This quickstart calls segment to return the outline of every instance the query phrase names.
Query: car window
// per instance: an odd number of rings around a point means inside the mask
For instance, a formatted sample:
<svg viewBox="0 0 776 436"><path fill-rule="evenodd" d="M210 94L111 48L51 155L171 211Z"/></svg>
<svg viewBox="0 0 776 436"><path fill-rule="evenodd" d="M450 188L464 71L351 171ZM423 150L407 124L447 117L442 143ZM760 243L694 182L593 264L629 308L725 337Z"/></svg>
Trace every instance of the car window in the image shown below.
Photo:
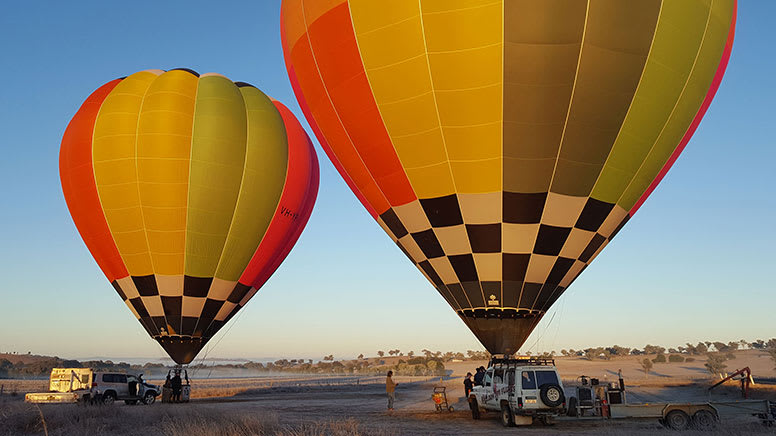
<svg viewBox="0 0 776 436"><path fill-rule="evenodd" d="M502 384L504 383L503 376L504 372L503 369L495 369L494 374L493 383L498 384Z"/></svg>
<svg viewBox="0 0 776 436"><path fill-rule="evenodd" d="M483 382L484 386L491 386L492 380L493 370L486 372Z"/></svg>
<svg viewBox="0 0 776 436"><path fill-rule="evenodd" d="M508 384L510 387L514 387L515 383L515 371L514 369L510 369L507 373Z"/></svg>
<svg viewBox="0 0 776 436"><path fill-rule="evenodd" d="M116 378L116 382L119 383L127 383L127 376L122 374L117 374L113 376Z"/></svg>
<svg viewBox="0 0 776 436"><path fill-rule="evenodd" d="M536 389L536 381L534 371L522 371L522 389Z"/></svg>
<svg viewBox="0 0 776 436"><path fill-rule="evenodd" d="M114 379L113 374L103 374L102 379L103 382L108 383L113 383L114 381Z"/></svg>
<svg viewBox="0 0 776 436"><path fill-rule="evenodd" d="M557 375L555 371L536 371L537 385L541 387L546 384L552 384L559 385Z"/></svg>

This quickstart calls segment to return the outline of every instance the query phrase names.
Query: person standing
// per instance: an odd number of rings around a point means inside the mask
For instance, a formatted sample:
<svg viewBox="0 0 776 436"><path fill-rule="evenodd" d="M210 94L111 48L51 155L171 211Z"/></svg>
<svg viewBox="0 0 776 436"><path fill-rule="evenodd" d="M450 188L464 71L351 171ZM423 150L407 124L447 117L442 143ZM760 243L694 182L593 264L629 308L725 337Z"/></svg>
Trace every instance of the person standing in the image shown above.
<svg viewBox="0 0 776 436"><path fill-rule="evenodd" d="M474 385L482 386L485 374L485 370L484 367L480 366L480 367L476 369L476 373L474 376Z"/></svg>
<svg viewBox="0 0 776 436"><path fill-rule="evenodd" d="M395 388L399 385L392 380L393 371L389 370L387 373L386 382L386 390L388 397L388 410L392 411L395 398Z"/></svg>
<svg viewBox="0 0 776 436"><path fill-rule="evenodd" d="M465 389L465 397L468 398L470 393L471 392L473 388L473 384L472 375L470 372L467 372L466 376L463 382Z"/></svg>
<svg viewBox="0 0 776 436"><path fill-rule="evenodd" d="M182 385L182 381L180 375L180 370L176 370L171 380L172 394L172 402L180 402L181 396Z"/></svg>

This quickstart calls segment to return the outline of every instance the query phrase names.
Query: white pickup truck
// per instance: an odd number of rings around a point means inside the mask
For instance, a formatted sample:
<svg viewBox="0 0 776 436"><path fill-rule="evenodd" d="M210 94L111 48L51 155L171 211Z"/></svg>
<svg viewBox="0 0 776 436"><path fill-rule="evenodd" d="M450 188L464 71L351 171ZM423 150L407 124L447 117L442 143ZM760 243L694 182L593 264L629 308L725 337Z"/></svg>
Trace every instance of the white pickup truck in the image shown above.
<svg viewBox="0 0 776 436"><path fill-rule="evenodd" d="M479 419L481 410L500 412L503 426L531 425L535 419L540 419L544 424L549 424L552 417L564 413L566 407L564 390L553 359L531 358L499 358L493 357L485 374L483 385L474 387L468 399L473 419Z"/></svg>

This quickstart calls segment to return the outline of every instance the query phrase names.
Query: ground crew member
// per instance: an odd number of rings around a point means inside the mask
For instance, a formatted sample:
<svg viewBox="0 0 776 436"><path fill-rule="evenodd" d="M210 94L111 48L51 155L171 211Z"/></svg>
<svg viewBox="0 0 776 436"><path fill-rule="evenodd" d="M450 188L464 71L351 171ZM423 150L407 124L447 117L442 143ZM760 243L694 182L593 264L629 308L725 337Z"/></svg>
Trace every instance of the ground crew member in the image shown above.
<svg viewBox="0 0 776 436"><path fill-rule="evenodd" d="M394 393L395 395L395 387L399 385L392 380L393 371L388 370L386 380L386 390L388 397L388 410L392 411L395 398Z"/></svg>
<svg viewBox="0 0 776 436"><path fill-rule="evenodd" d="M473 389L473 385L472 374L468 372L463 382L465 389L465 397L468 398L470 393Z"/></svg>
<svg viewBox="0 0 776 436"><path fill-rule="evenodd" d="M172 402L180 402L182 386L182 381L180 375L180 370L176 370L174 375L171 380L172 394Z"/></svg>

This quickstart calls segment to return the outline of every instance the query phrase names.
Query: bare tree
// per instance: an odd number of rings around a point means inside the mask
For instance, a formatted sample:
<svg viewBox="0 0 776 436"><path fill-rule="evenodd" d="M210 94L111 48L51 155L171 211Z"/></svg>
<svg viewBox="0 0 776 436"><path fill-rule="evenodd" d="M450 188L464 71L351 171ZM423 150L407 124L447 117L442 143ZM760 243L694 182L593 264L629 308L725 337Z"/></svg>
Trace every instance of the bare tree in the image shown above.
<svg viewBox="0 0 776 436"><path fill-rule="evenodd" d="M645 377L648 377L649 372L652 368L653 366L653 362L648 358L646 358L639 362L641 366L644 371L645 375Z"/></svg>
<svg viewBox="0 0 776 436"><path fill-rule="evenodd" d="M713 375L719 375L723 373L727 367L724 362L725 361L725 357L721 355L709 354L707 356L707 361L704 365L709 372Z"/></svg>
<svg viewBox="0 0 776 436"><path fill-rule="evenodd" d="M772 350L768 350L768 354L769 353L771 357L774 362L775 367L773 368L776 369L776 349L770 349Z"/></svg>

